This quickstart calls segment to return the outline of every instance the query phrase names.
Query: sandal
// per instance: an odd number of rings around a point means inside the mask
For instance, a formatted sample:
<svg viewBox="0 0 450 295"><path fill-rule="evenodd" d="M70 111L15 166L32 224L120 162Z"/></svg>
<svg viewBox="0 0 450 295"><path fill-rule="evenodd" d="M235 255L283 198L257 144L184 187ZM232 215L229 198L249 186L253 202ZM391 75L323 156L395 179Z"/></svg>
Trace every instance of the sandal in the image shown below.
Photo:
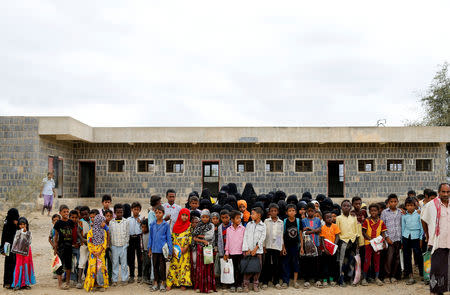
<svg viewBox="0 0 450 295"><path fill-rule="evenodd" d="M321 282L320 281L316 281L315 286L317 288L322 288L323 286Z"/></svg>
<svg viewBox="0 0 450 295"><path fill-rule="evenodd" d="M60 288L63 290L69 290L70 286L65 282L65 284L64 282Z"/></svg>

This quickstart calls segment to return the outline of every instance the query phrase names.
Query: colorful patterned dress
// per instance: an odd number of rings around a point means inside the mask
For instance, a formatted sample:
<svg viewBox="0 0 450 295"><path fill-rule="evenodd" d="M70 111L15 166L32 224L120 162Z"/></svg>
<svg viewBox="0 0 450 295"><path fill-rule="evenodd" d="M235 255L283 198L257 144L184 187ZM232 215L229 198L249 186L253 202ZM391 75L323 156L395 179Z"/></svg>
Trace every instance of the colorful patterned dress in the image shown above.
<svg viewBox="0 0 450 295"><path fill-rule="evenodd" d="M166 283L168 287L175 286L175 287L186 286L192 286L191 275L191 251L189 246L188 251L181 255L180 259L176 258L173 254L171 261L167 278ZM172 233L172 242L173 246L178 245L182 248L190 245L192 241L192 236L191 229L190 227L185 231L179 234L175 233Z"/></svg>
<svg viewBox="0 0 450 295"><path fill-rule="evenodd" d="M100 287L107 288L109 279L105 259L105 250L107 247L107 235L105 231L103 244L97 245L93 245L93 232L91 228L87 235L87 242L89 253L89 263L88 267L85 281L84 285L84 289L89 292L95 287ZM93 255L94 252L98 252L101 251L101 253L98 258Z"/></svg>

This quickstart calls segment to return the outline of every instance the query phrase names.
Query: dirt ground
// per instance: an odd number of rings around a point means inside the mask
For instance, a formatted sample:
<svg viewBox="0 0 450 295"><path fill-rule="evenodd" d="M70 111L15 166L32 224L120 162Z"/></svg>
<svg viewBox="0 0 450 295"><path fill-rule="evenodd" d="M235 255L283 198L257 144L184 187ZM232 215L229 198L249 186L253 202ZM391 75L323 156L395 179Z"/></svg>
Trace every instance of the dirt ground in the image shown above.
<svg viewBox="0 0 450 295"><path fill-rule="evenodd" d="M51 222L50 217L42 216L37 212L33 212L27 216L30 223L30 229L33 235L32 248L34 265L36 274L37 284L33 286L31 290L25 290L13 291L4 289L0 289L0 294L30 294L37 295L54 294L58 293L63 294L85 294L86 290L79 290L73 287L68 291L57 290L57 280L52 278L50 267L52 252L48 243L48 235L51 228ZM394 284L390 284L380 287L374 285L342 288L338 287L331 288L319 289L313 287L307 290L290 288L286 290L278 290L271 288L259 293L266 294L276 295L283 294L296 294L294 293L324 295L329 293L350 295L353 294L369 294L374 295L397 294L429 294L429 287L425 285L421 282L414 285L408 286L403 282ZM135 283L125 286L108 288L106 293L111 294L121 294L125 293L132 294L149 294L149 286ZM181 293L194 294L193 290L189 290L184 292L178 289L174 289L169 293L183 294ZM4 260L2 256L0 259L0 278L3 278L4 265ZM216 294L229 293L220 289Z"/></svg>

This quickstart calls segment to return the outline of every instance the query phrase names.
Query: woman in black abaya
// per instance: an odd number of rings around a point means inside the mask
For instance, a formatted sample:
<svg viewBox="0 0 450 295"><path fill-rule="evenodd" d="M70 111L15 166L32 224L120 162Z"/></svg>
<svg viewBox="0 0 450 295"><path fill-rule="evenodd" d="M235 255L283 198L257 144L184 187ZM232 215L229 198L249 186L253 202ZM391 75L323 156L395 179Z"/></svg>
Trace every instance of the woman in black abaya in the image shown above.
<svg viewBox="0 0 450 295"><path fill-rule="evenodd" d="M17 209L11 208L8 212L3 228L1 240L0 251L1 254L5 255L4 274L3 287L8 289L12 288L13 278L13 271L15 267L15 261L16 259L15 254L10 252L8 257L4 254L5 247L5 243L9 243L10 247L12 246L18 225L19 213Z"/></svg>

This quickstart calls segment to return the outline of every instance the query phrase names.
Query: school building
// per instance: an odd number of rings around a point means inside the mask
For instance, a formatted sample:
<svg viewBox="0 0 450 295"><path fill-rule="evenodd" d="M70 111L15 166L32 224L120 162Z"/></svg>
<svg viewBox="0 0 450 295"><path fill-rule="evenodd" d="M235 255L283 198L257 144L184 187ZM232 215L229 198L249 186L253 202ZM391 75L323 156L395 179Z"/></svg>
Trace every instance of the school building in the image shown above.
<svg viewBox="0 0 450 295"><path fill-rule="evenodd" d="M390 193L396 193L403 196L411 189L419 191L425 188L436 188L437 184L446 180L446 157L447 145L450 141L450 127L113 127L91 127L70 117L0 117L0 196L5 198L6 192L29 184L32 179L42 179L50 169L54 171L58 195L63 198L100 197L104 194L110 194L114 197L143 198L155 193L163 193L169 188L173 188L183 197L193 190L208 188L216 194L221 185L233 182L242 190L246 182L252 182L258 194L276 190L283 190L288 194L298 194L308 191L314 195L321 193L334 197L383 197Z"/></svg>

